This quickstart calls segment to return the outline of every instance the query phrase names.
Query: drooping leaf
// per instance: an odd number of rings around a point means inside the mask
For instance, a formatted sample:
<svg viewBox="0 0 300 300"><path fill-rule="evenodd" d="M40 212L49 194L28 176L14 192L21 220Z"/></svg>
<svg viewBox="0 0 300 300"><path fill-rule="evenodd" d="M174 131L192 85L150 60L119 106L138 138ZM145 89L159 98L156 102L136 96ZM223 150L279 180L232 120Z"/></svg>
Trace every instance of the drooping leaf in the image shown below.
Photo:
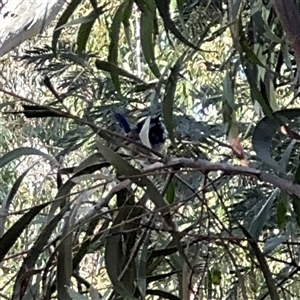
<svg viewBox="0 0 300 300"><path fill-rule="evenodd" d="M21 147L16 149L15 149L7 153L0 158L0 168L4 166L10 162L24 155L37 155L42 157L48 160L58 166L59 164L57 160L51 156L37 149L29 147Z"/></svg>
<svg viewBox="0 0 300 300"><path fill-rule="evenodd" d="M82 0L72 0L68 5L66 9L58 21L53 34L52 41L52 49L55 54L56 54L58 40L60 36L62 29L62 25L66 24L68 20L72 15L76 9L82 2Z"/></svg>
<svg viewBox="0 0 300 300"><path fill-rule="evenodd" d="M279 199L278 203L277 204L277 224L279 228L284 228L285 222L286 224L286 219L287 209L286 205L282 199Z"/></svg>
<svg viewBox="0 0 300 300"><path fill-rule="evenodd" d="M179 74L181 67L185 54L183 54L177 61L173 67L166 84L166 88L165 93L163 100L163 114L166 127L167 131L168 131L169 137L173 145L175 146L174 126L173 119L173 110L175 99L175 95Z"/></svg>
<svg viewBox="0 0 300 300"><path fill-rule="evenodd" d="M162 0L155 0L158 10L164 22L165 28L169 30L176 38L186 45L196 50L199 50L199 47L198 47L186 39L178 30L175 25L170 16L169 5L170 7L170 0L160 1Z"/></svg>
<svg viewBox="0 0 300 300"><path fill-rule="evenodd" d="M86 174L91 174L96 171L108 166L110 165L106 162L102 162L104 163L98 163L91 165L86 166L88 167L81 168L68 180L61 186L55 198L55 200L50 209L50 211L48 215L48 221L50 221L53 217L56 211L60 206L65 206L61 204L66 203L66 199L70 198L70 193L72 189L76 186L77 182L78 181L74 180L76 178Z"/></svg>
<svg viewBox="0 0 300 300"><path fill-rule="evenodd" d="M95 63L97 68L101 70L109 72L117 76L122 76L132 80L136 83L142 84L146 84L144 81L134 75L119 67L109 62L104 61L97 59Z"/></svg>
<svg viewBox="0 0 300 300"><path fill-rule="evenodd" d="M71 281L71 276L73 271L72 256L73 237L72 232L72 228L70 222L70 216L65 219L65 223L63 229L62 235L62 239L58 247L57 252L57 293L58 299L62 299L71 300L71 298L67 289L70 285Z"/></svg>
<svg viewBox="0 0 300 300"><path fill-rule="evenodd" d="M20 175L14 183L7 197L2 203L1 210L0 210L3 215L0 219L0 237L2 237L4 233L4 229L6 220L7 218L6 213L8 213L10 205L11 205L12 201L16 194L23 180L28 173L36 164L34 164L31 166Z"/></svg>
<svg viewBox="0 0 300 300"><path fill-rule="evenodd" d="M5 256L11 249L11 248L20 236L27 228L27 227L33 219L37 216L39 212L49 205L51 203L43 203L42 205L36 206L32 208L26 213L6 231L4 235L0 238L0 261L2 261Z"/></svg>
<svg viewBox="0 0 300 300"><path fill-rule="evenodd" d="M89 19L89 21L82 23L79 29L77 36L77 50L80 55L83 51L84 51L90 34L94 24L97 19L100 15L104 13L104 9L107 4L97 7L97 9L92 11L88 16L85 17Z"/></svg>
<svg viewBox="0 0 300 300"><path fill-rule="evenodd" d="M118 7L118 8L113 18L113 20L110 29L110 43L108 52L108 59L107 57L108 62L116 66L118 66L118 61L119 43L120 33L123 16L125 8L130 4L130 1L126 0ZM117 74L111 73L111 77L115 87L117 91L120 91L120 84L119 79Z"/></svg>
<svg viewBox="0 0 300 300"><path fill-rule="evenodd" d="M150 69L154 75L159 79L161 75L159 69L156 63L155 54L154 50L155 46L153 34L154 34L154 21L156 17L156 6L154 0L148 0L144 2L147 5L147 9L142 12L141 19L140 33L141 39L141 43L145 59L148 64Z"/></svg>
<svg viewBox="0 0 300 300"><path fill-rule="evenodd" d="M299 227L300 227L300 198L293 194L292 197L292 203L294 212L296 215L296 220ZM300 164L299 164L295 173L294 178L294 182L298 184L300 184Z"/></svg>
<svg viewBox="0 0 300 300"><path fill-rule="evenodd" d="M104 145L103 143L99 142L97 144L98 149L106 159L109 162L117 169L119 173L130 177L131 180L139 186L143 188L146 188L146 192L152 201L158 209L161 209L162 213L168 211L168 205L161 194L159 192L151 181L146 177L141 175L140 171L136 169L128 163L118 154Z"/></svg>
<svg viewBox="0 0 300 300"><path fill-rule="evenodd" d="M292 120L300 116L300 109L286 109L288 110L283 110L272 113L272 119L267 116L260 120L254 130L252 139L253 147L257 155L263 162L277 171L281 172L285 175L285 170L271 157L270 153L271 143L283 120L281 120L285 118L288 120Z"/></svg>
<svg viewBox="0 0 300 300"><path fill-rule="evenodd" d="M140 292L143 298L144 297L146 296L147 282L147 270L148 254L148 250L151 234L151 230L147 231L145 239L143 244L142 249L140 256L138 268L137 280L137 284Z"/></svg>
<svg viewBox="0 0 300 300"><path fill-rule="evenodd" d="M69 205L66 205L44 228L36 240L34 244L27 253L27 254L17 274L14 286L13 293L13 299L18 299L23 297L23 293L25 293L27 287L26 287L24 282L22 282L23 277L26 272L34 267L45 246L46 246L48 242L50 237L57 226L58 223L69 209Z"/></svg>

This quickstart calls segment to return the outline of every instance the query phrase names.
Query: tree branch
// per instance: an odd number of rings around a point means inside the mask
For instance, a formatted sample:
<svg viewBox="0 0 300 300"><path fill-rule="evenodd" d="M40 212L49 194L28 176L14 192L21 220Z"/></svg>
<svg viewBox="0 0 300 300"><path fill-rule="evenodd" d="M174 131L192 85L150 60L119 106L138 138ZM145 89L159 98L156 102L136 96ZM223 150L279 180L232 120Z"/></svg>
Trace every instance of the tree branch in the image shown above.
<svg viewBox="0 0 300 300"><path fill-rule="evenodd" d="M145 167L144 172L145 175L150 172L166 169L173 169L178 170L183 168L194 169L198 170L205 174L215 171L221 171L228 175L240 175L252 177L264 182L270 183L275 186L291 194L294 194L300 197L300 185L286 179L282 178L277 175L258 170L254 168L239 166L235 166L224 163L216 162L216 163L201 159L179 158L173 158L171 161L165 164L159 164L161 165L154 164L150 166Z"/></svg>

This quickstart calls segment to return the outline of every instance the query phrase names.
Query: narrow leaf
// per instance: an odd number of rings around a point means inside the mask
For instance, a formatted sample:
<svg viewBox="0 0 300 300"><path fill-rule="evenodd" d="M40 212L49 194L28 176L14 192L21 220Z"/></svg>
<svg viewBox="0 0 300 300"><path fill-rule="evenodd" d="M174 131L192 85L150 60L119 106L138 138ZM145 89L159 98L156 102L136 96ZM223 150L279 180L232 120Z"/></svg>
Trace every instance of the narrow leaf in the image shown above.
<svg viewBox="0 0 300 300"><path fill-rule="evenodd" d="M119 7L116 12L113 18L112 24L110 28L110 43L108 52L109 52L107 61L114 65L118 66L118 61L119 41L120 31L123 18L124 8L128 5L128 1L125 0ZM120 84L119 79L117 74L111 73L111 77L115 87L117 91L120 91Z"/></svg>
<svg viewBox="0 0 300 300"><path fill-rule="evenodd" d="M92 11L86 18L90 19L90 21L84 23L80 26L77 37L77 49L79 54L81 54L85 49L89 36L95 22L100 15L104 12L104 8L107 4L104 5L99 7L95 10Z"/></svg>
<svg viewBox="0 0 300 300"><path fill-rule="evenodd" d="M39 212L49 205L51 203L43 203L43 204L33 207L16 222L12 225L12 227L8 229L4 235L0 239L0 261L3 261L3 259L8 252L20 236L22 232L26 230L28 225L30 224L33 219L37 216Z"/></svg>
<svg viewBox="0 0 300 300"><path fill-rule="evenodd" d="M157 208L161 209L162 214L163 213L168 211L168 205L162 196L150 180L146 177L142 176L140 172L128 163L119 155L99 141L97 144L98 149L106 159L109 162L117 169L119 173L127 176L131 176L131 180L139 186L143 188L147 187L146 188L146 192L150 198Z"/></svg>
<svg viewBox="0 0 300 300"><path fill-rule="evenodd" d="M272 206L273 206L274 201L277 197L280 191L277 187L264 204L258 213L255 215L253 220L250 225L249 231L250 235L254 238L258 238L262 231L265 225L269 219Z"/></svg>
<svg viewBox="0 0 300 300"><path fill-rule="evenodd" d="M280 237L275 236L277 237L272 237L267 240L264 246L263 254L268 255L270 254L280 245L284 242L288 240L289 239L285 236L278 236Z"/></svg>
<svg viewBox="0 0 300 300"><path fill-rule="evenodd" d="M140 33L141 39L141 43L145 59L148 64L150 69L154 75L159 79L161 75L158 67L156 63L155 56L154 48L155 48L154 38L153 33L154 35L154 21L156 17L156 8L155 1L153 0L148 0L144 2L147 6L147 8L143 13L142 11L141 20Z"/></svg>
<svg viewBox="0 0 300 300"><path fill-rule="evenodd" d="M270 152L271 145L272 141L282 122L281 119L285 118L289 120L292 120L300 116L300 109L286 109L288 110L283 110L273 113L271 118L267 116L260 120L254 130L252 138L253 147L258 157L266 164L271 167L275 170L281 172L285 175L285 170L271 157Z"/></svg>
<svg viewBox="0 0 300 300"><path fill-rule="evenodd" d="M52 39L52 48L54 53L56 54L57 47L57 43L61 33L62 29L62 25L66 24L68 20L74 12L79 5L81 4L82 0L71 0L63 14L61 16L56 25Z"/></svg>
<svg viewBox="0 0 300 300"><path fill-rule="evenodd" d="M199 49L197 46L190 42L183 36L181 34L177 29L174 23L171 19L169 9L170 4L170 0L160 1L162 0L155 0L156 4L157 7L162 18L164 22L165 28L169 30L177 38L183 43L188 46L196 50L200 50Z"/></svg>
<svg viewBox="0 0 300 300"><path fill-rule="evenodd" d="M28 173L36 164L34 164L31 166L20 175L15 182L12 187L9 194L8 194L7 198L3 201L1 209L1 213L4 215L0 218L0 237L2 237L4 233L5 224L7 217L6 213L7 214L9 210L10 204L11 206L12 201L16 194L23 180Z"/></svg>
<svg viewBox="0 0 300 300"><path fill-rule="evenodd" d="M0 159L0 168L4 166L10 162L24 155L37 155L41 156L46 159L55 164L56 166L60 164L58 162L56 159L49 155L37 149L29 147L22 147L15 149L7 153L3 156Z"/></svg>
<svg viewBox="0 0 300 300"><path fill-rule="evenodd" d="M175 95L178 78L178 77L183 59L182 55L177 61L172 69L171 73L167 81L166 85L166 89L163 101L163 114L166 127L167 131L168 131L169 137L173 145L175 146L174 128L173 119L173 110L175 99Z"/></svg>
<svg viewBox="0 0 300 300"><path fill-rule="evenodd" d="M167 188L166 193L166 198L169 204L172 204L174 202L175 196L175 186L173 180L171 180Z"/></svg>
<svg viewBox="0 0 300 300"><path fill-rule="evenodd" d="M23 261L22 266L20 267L15 281L13 293L13 299L22 299L23 296L22 293L25 293L27 287L23 280L24 274L29 270L33 269L39 257L47 243L50 237L57 226L58 223L63 217L69 208L69 206L65 206L45 227L42 231L32 247L27 253L27 255Z"/></svg>
<svg viewBox="0 0 300 300"><path fill-rule="evenodd" d="M117 66L109 62L104 61L97 59L95 63L97 68L104 71L110 72L110 73L118 76L122 76L132 80L136 83L139 83L146 84L145 82L136 76Z"/></svg>

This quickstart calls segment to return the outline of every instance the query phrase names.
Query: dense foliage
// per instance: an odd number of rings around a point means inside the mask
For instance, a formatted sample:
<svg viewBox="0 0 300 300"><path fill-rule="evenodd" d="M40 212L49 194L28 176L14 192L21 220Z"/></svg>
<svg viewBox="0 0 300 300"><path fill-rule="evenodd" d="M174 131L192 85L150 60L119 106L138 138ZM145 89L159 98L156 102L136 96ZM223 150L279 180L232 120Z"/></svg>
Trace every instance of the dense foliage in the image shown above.
<svg viewBox="0 0 300 300"><path fill-rule="evenodd" d="M298 133L300 110L298 106L298 76L295 50L289 43L279 20L283 18L268 1L194 1L188 0L166 1L156 0L92 1L72 0L66 6L53 27L47 30L52 40L46 39L19 49L14 62L4 64L0 90L3 96L1 103L1 188L0 251L1 267L0 296L4 299L278 299L298 299L300 201ZM144 117L160 113L168 136L163 155L144 155L143 146L138 146L139 156L128 153L128 141L114 116L116 112L123 113L133 125ZM15 63L20 67L12 75L10 70Z"/></svg>

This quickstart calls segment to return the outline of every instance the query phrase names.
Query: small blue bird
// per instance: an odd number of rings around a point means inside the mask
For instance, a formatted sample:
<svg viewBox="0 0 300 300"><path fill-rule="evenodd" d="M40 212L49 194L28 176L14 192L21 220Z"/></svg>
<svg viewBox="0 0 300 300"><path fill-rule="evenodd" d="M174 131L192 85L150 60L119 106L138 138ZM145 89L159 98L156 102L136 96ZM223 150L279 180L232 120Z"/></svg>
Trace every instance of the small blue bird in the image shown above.
<svg viewBox="0 0 300 300"><path fill-rule="evenodd" d="M126 134L126 135L134 140L138 140L142 142L146 146L150 147L153 151L162 152L164 144L166 140L165 129L163 125L160 120L160 115L153 117L147 118L141 121L132 129L131 128L127 120L123 115L119 113L115 113L115 117L119 123L120 126Z"/></svg>

